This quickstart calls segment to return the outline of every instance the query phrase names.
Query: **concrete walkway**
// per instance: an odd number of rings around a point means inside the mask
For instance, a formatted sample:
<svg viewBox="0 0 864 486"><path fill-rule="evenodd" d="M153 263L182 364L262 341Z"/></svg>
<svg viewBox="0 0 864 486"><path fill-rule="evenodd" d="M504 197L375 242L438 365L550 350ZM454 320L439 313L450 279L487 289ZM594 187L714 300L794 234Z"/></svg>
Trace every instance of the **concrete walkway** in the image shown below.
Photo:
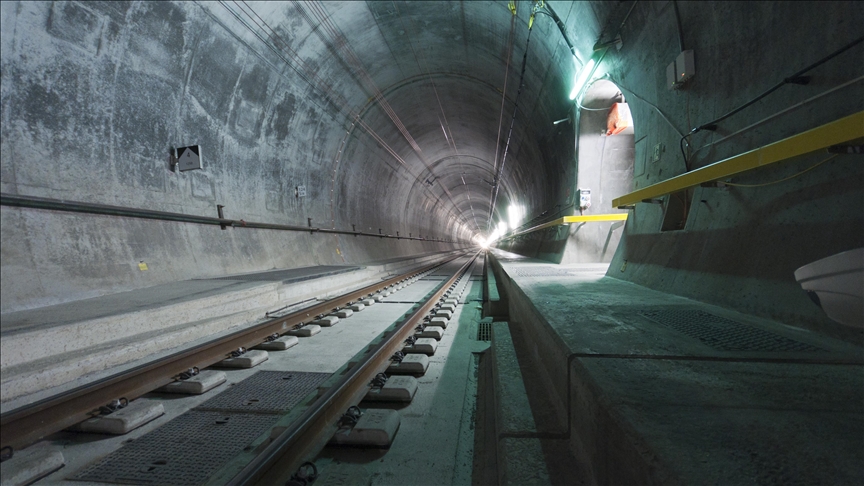
<svg viewBox="0 0 864 486"><path fill-rule="evenodd" d="M548 463L551 476L599 484L708 483L717 484L864 484L864 353L861 348L797 328L652 290L607 276L603 265L559 266L495 250L495 268L499 289L508 302L510 327L522 372L535 420L547 447L547 459L554 456L548 448L566 438L577 464Z"/></svg>
<svg viewBox="0 0 864 486"><path fill-rule="evenodd" d="M2 394L0 409L5 412L132 366L139 361L164 355L180 347L194 344L265 320L265 313L289 305L285 312L295 311L337 294L365 286L382 278L444 258L446 253L372 262L367 266L321 266L287 269L169 283L131 291L36 309L3 314L0 320L0 390Z"/></svg>

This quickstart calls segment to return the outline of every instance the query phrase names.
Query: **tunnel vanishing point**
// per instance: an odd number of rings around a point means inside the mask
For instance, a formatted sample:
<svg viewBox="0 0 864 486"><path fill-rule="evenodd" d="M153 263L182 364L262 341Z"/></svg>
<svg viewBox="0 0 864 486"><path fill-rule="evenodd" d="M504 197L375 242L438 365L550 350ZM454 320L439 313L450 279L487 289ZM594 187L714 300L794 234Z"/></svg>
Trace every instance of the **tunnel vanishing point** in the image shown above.
<svg viewBox="0 0 864 486"><path fill-rule="evenodd" d="M142 1L0 1L0 273L2 277L2 483L253 484L864 484L864 1ZM192 395L170 399L183 382L202 384ZM123 430L102 428L122 416Z"/></svg>

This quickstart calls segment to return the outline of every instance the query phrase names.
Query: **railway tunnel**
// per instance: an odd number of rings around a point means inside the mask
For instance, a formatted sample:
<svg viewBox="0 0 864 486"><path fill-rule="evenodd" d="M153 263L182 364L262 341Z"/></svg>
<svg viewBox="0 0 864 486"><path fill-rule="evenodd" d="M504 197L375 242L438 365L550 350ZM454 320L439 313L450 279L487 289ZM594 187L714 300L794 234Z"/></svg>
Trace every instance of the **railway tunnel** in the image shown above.
<svg viewBox="0 0 864 486"><path fill-rule="evenodd" d="M205 2L200 1L0 1L0 189L2 305L2 484L94 484L864 484L864 36L862 2L527 1Z"/></svg>

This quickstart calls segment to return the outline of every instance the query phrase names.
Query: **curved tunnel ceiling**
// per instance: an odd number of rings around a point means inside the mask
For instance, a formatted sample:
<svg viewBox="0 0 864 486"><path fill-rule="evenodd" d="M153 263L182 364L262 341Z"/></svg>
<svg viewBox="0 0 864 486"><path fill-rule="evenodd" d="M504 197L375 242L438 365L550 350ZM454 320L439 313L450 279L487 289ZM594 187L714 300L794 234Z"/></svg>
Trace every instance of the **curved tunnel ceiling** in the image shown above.
<svg viewBox="0 0 864 486"><path fill-rule="evenodd" d="M549 19L538 17L531 36L522 92L518 94L521 66L529 31L527 24L533 3L518 2L515 16L504 2L290 2L222 2L202 5L215 20L264 56L292 84L302 83L308 100L335 114L323 129L342 136L331 136L317 163L333 167L336 187L364 174L373 174L384 183L392 208L404 207L407 215L412 205L426 212L433 211L436 224L456 219L454 233L464 240L487 230L497 172L500 182L496 206L548 187L541 136L551 128L551 121L567 115L566 95L575 67L563 38ZM517 100L518 111L505 161L508 133ZM521 201L539 212L542 201ZM272 105L281 97L278 91L272 91ZM571 7L564 3L562 19ZM573 143L565 137L557 143ZM348 197L349 190L336 191Z"/></svg>

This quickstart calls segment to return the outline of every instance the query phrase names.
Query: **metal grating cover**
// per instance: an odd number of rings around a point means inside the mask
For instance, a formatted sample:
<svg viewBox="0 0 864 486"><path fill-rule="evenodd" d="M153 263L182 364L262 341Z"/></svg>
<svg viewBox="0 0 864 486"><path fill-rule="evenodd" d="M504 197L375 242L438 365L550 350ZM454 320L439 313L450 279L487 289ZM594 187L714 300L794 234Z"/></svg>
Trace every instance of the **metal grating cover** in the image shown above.
<svg viewBox="0 0 864 486"><path fill-rule="evenodd" d="M253 375L216 396L204 402L194 409L201 411L209 410L227 412L280 414L291 409L310 393L316 390L318 386L331 376L329 373L262 371Z"/></svg>
<svg viewBox="0 0 864 486"><path fill-rule="evenodd" d="M642 312L641 315L653 321L696 339L709 346L718 350L735 351L765 351L774 352L797 351L811 352L824 350L817 347L791 339L757 328L699 310L659 310Z"/></svg>
<svg viewBox="0 0 864 486"><path fill-rule="evenodd" d="M536 267L518 267L508 271L511 275L519 277L546 277L569 276L573 276L575 275L567 271L548 266L538 266Z"/></svg>
<svg viewBox="0 0 864 486"><path fill-rule="evenodd" d="M73 476L73 480L114 483L188 486L201 484L228 461L235 457L276 422L278 416L257 414L233 414L190 411L137 439L124 445L116 451L86 467Z"/></svg>
<svg viewBox="0 0 864 486"><path fill-rule="evenodd" d="M491 322L478 322L477 339L479 341L491 341Z"/></svg>

